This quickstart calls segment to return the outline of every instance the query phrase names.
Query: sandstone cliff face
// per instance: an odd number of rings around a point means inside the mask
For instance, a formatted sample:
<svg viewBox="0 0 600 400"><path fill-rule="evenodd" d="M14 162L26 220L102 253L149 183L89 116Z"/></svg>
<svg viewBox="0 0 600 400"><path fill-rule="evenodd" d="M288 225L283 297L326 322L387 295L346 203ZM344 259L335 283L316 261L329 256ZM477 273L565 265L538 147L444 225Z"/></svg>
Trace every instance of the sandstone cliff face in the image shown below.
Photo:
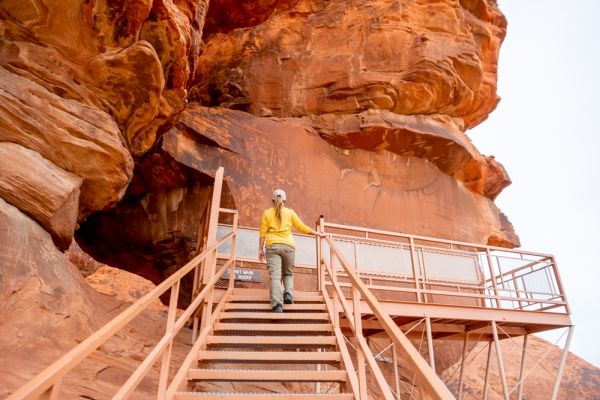
<svg viewBox="0 0 600 400"><path fill-rule="evenodd" d="M106 320L104 314L116 303L111 299L100 295L85 283L78 271L54 245L48 232L13 206L0 199L0 263L2 270L0 277L0 352L4 361L0 366L1 385L0 393L3 397L32 377L44 367L88 336Z"/></svg>
<svg viewBox="0 0 600 400"><path fill-rule="evenodd" d="M295 116L328 113L355 113L369 109L385 109L400 114L444 114L462 120L466 126L472 126L484 119L497 103L496 88L496 69L499 46L505 35L506 20L493 3L484 1L467 2L375 1L318 1L300 0L289 10L277 13L264 23L252 29L239 30L227 35L215 34L207 40L196 75L196 98L207 105L217 104L242 107L256 115Z"/></svg>
<svg viewBox="0 0 600 400"><path fill-rule="evenodd" d="M218 164L225 163L230 203L241 211L243 225L256 226L262 208L269 206L268 188L282 186L292 193L292 198L303 199L292 206L310 223L320 214L336 221L510 247L520 244L507 218L490 202L511 182L505 170L494 158L481 155L465 134L465 129L482 121L497 104L496 77L498 50L505 33L506 21L493 2L366 2L323 1L245 2L237 8L227 1L212 2L205 20L204 45L190 77L190 101L175 127L138 164L125 201L114 210L88 219L78 234L86 249L107 262L128 259L118 265L132 271L141 271L156 282L175 260L185 259L194 245L198 211L178 210L193 227L183 228L174 220L166 225L174 237L144 234L139 227L159 223L143 210L149 197L168 197L167 191L191 192L190 180L200 181L211 176ZM185 179L174 177L170 169L160 167L165 163L186 165ZM120 228L126 242L111 237L113 229L125 218L128 223ZM104 243L117 242L107 250L95 251L88 238ZM152 247L148 239L156 246L173 249L168 258ZM160 216L172 213L165 202L158 202ZM366 207L356 210L353 200L357 195ZM127 257L120 248L128 252L135 247L138 257Z"/></svg>
<svg viewBox="0 0 600 400"><path fill-rule="evenodd" d="M2 0L0 8L0 353L7 357L0 374L1 396L10 392L117 313L132 295L152 287L104 265L84 281L80 272L62 254L76 236L82 247L96 258L158 283L189 259L197 247L197 234L203 220L216 166L226 166L225 206L239 208L242 225L255 226L273 187L285 187L294 207L309 224L321 213L333 221L510 247L520 244L512 226L492 201L511 182L501 163L479 153L464 132L484 120L497 104L495 68L507 23L493 0L430 1L218 0ZM162 310L159 304L70 380L71 394L103 398L147 348L144 334L159 335Z"/></svg>

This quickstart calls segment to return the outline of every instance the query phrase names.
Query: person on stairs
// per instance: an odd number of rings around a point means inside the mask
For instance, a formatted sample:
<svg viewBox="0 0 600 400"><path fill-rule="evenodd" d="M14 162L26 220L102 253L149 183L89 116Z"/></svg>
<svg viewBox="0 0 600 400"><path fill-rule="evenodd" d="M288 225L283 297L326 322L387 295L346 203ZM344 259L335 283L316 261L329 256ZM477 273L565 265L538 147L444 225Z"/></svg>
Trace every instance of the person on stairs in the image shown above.
<svg viewBox="0 0 600 400"><path fill-rule="evenodd" d="M293 270L295 259L295 250L296 246L291 231L292 226L303 233L324 237L323 234L314 231L303 223L296 213L291 209L284 206L286 199L286 193L281 189L276 189L272 195L273 206L263 212L260 224L259 259L262 263L266 259L270 280L270 295L272 310L277 313L283 312L283 304L293 304ZM283 277L284 292L281 291L281 281Z"/></svg>

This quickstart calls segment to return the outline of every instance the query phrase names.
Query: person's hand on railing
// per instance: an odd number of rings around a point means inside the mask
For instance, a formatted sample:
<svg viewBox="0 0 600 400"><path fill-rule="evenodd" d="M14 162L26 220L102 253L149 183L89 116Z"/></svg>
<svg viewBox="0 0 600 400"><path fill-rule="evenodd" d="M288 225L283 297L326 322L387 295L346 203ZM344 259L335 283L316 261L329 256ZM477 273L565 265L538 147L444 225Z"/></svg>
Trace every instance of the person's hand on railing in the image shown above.
<svg viewBox="0 0 600 400"><path fill-rule="evenodd" d="M323 238L325 238L326 234L322 232L315 231L311 231L311 234L318 237Z"/></svg>

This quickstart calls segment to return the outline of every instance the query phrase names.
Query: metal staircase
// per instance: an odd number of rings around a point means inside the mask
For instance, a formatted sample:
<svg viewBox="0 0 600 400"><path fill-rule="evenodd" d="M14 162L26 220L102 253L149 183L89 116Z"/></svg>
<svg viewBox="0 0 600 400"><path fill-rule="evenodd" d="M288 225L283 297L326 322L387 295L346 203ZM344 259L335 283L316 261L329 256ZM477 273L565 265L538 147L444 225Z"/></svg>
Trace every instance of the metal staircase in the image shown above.
<svg viewBox="0 0 600 400"><path fill-rule="evenodd" d="M495 344L505 400L510 397L500 349L500 339L561 327L569 328L566 348L572 335L569 309L553 256L520 252L522 266L507 272L500 269L500 257L492 253L509 251L505 249L386 232L319 222L318 229L362 231L365 237L357 241L354 236L328 233L325 239L317 239L316 260L311 277L316 284L316 291L296 291L293 304L286 304L282 314L272 312L267 289L235 287L236 245L239 233L237 210L220 208L223 168L218 169L204 237L199 254L158 286L11 395L7 400L46 398L63 399L61 383L66 375L163 295L170 295L165 333L115 393L105 394L115 399L126 399L135 394L141 382L151 374L158 375L155 398L188 400L207 399L367 399L376 397L388 400L405 398L445 400L456 398L436 373L432 342L434 338L464 337L458 398L462 398L462 379L469 333L476 333L490 344L483 394L486 398L492 339ZM489 277L476 275L480 283L432 280L424 264L430 252L439 259L457 253L462 259L483 256L488 263ZM372 243L409 260L412 270L402 276L360 275L358 249L366 251ZM367 340L374 337L387 340L393 351L393 383L388 381ZM549 295L528 290L522 286L536 273L543 273L553 288ZM190 335L190 347L184 360L175 365L173 354L175 338ZM182 279L193 278L192 300L184 310L177 306ZM413 374L407 396L401 395L397 356L402 358L402 367ZM412 332L427 333L428 361L407 337ZM233 222L228 233L217 239L220 213L228 215ZM556 398L566 357L566 349L561 358L552 399ZM279 387L259 390L256 381L264 385L283 384ZM225 257L218 250L229 245L229 255ZM522 395L522 378L518 382L518 400ZM384 294L388 300L380 303L376 293ZM394 241L383 241L384 235L393 236ZM345 257L353 253L352 265ZM538 257L532 262L524 254ZM337 246L345 243L343 252Z"/></svg>
<svg viewBox="0 0 600 400"><path fill-rule="evenodd" d="M211 334L207 336L198 353L198 362L202 367L189 368L186 377L186 386L193 391L175 393L175 399L296 399L301 398L354 399L352 392L345 392L349 378L344 360L349 361L344 341L340 342L334 333L330 313L321 294L317 292L296 292L294 304L286 304L282 314L272 314L268 292L264 290L253 290L235 289L217 317ZM217 386L231 388L231 382L290 382L313 383L317 385L302 385L299 393L284 393L208 391ZM320 384L338 384L337 394L315 393L314 387ZM327 365L328 369L319 369L323 365ZM343 357L340 347L345 351Z"/></svg>

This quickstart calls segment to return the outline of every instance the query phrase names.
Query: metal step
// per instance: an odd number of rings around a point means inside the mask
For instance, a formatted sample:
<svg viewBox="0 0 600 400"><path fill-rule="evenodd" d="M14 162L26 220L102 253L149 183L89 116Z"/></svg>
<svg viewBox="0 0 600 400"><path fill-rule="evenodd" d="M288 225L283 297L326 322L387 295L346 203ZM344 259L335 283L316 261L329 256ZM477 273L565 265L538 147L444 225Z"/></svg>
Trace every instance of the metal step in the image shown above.
<svg viewBox="0 0 600 400"><path fill-rule="evenodd" d="M257 382L261 381L270 382L341 382L347 380L347 374L345 370L329 370L325 371L309 370L260 370L238 369L197 369L196 368L188 370L188 380L240 382Z"/></svg>
<svg viewBox="0 0 600 400"><path fill-rule="evenodd" d="M262 294L237 294L233 293L229 299L229 302L270 302L270 297L268 293ZM308 294L300 295L294 294L294 303L305 302L323 302L324 300L322 295L318 294Z"/></svg>
<svg viewBox="0 0 600 400"><path fill-rule="evenodd" d="M224 310L262 310L271 311L272 307L270 303L228 303L224 306ZM304 304L300 303L301 304L284 304L283 307L284 311L307 311L311 310L326 311L326 304L320 304L308 303Z"/></svg>
<svg viewBox="0 0 600 400"><path fill-rule="evenodd" d="M227 345L259 345L296 346L294 347L327 345L331 346L336 344L336 340L335 336L225 336L209 335L206 340L207 345L216 345L220 344Z"/></svg>
<svg viewBox="0 0 600 400"><path fill-rule="evenodd" d="M322 363L337 362L341 361L341 354L338 352L323 352L313 351L309 352L281 351L200 351L198 355L198 360L203 361L212 361L248 363L259 362L265 361L271 363L288 363L292 364L299 363Z"/></svg>
<svg viewBox="0 0 600 400"><path fill-rule="evenodd" d="M293 323L277 323L273 324L261 323L256 323L252 324L246 323L224 323L218 322L213 325L215 331L239 331L282 332L331 332L333 329L333 325L329 323L291 324Z"/></svg>
<svg viewBox="0 0 600 400"><path fill-rule="evenodd" d="M228 319L255 319L278 320L329 320L329 314L325 313L288 313L258 312L222 312L219 316L219 320Z"/></svg>
<svg viewBox="0 0 600 400"><path fill-rule="evenodd" d="M339 394L296 393L243 393L207 392L203 393L181 392L176 392L174 398L177 400L215 400L219 399L234 400L253 400L251 399L284 400L313 399L348 400L354 400L354 395L349 393Z"/></svg>

